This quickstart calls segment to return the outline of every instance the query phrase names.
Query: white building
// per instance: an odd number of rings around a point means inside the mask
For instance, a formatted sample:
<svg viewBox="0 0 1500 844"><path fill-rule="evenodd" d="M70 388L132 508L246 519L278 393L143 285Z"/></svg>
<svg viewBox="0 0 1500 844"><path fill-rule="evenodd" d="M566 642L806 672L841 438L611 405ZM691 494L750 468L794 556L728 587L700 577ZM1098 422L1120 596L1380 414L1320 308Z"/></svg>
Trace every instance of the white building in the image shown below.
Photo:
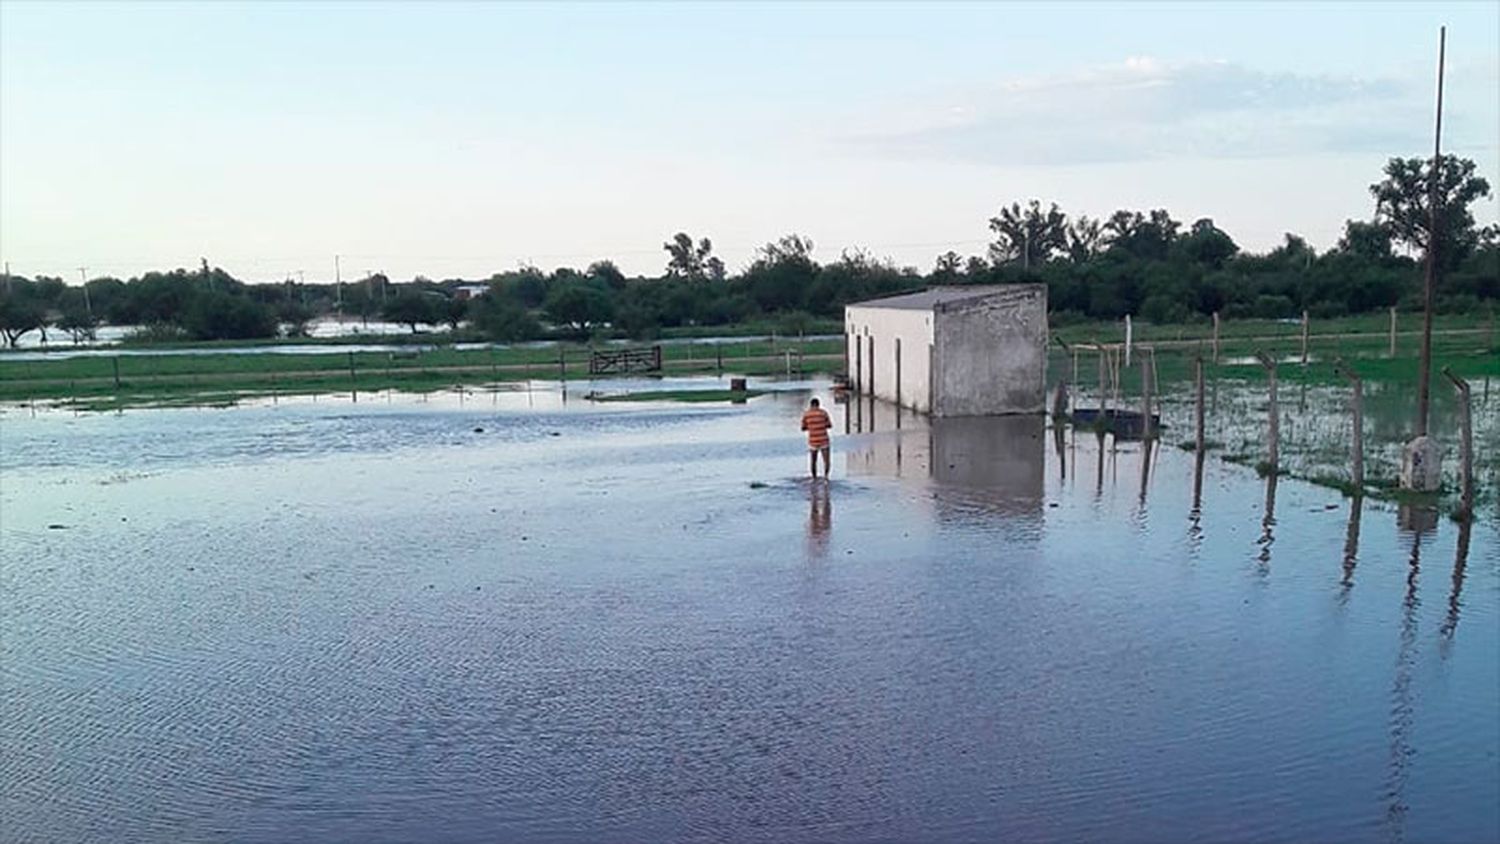
<svg viewBox="0 0 1500 844"><path fill-rule="evenodd" d="M1048 337L1046 286L1039 284L939 287L925 291L850 304L845 310L846 370L856 391L937 416L969 416L1043 412L1045 401L1045 368Z"/></svg>

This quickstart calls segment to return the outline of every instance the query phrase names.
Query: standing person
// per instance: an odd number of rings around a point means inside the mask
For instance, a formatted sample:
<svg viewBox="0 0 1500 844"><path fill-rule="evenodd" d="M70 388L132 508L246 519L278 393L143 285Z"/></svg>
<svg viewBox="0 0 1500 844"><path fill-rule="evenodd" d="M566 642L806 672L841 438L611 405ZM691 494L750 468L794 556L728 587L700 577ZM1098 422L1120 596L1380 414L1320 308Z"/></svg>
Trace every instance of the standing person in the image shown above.
<svg viewBox="0 0 1500 844"><path fill-rule="evenodd" d="M817 462L821 452L825 478L830 472L830 440L829 433L832 423L828 413L821 408L818 398L812 398L809 407L801 417L801 430L807 432L811 474L814 479L818 478Z"/></svg>

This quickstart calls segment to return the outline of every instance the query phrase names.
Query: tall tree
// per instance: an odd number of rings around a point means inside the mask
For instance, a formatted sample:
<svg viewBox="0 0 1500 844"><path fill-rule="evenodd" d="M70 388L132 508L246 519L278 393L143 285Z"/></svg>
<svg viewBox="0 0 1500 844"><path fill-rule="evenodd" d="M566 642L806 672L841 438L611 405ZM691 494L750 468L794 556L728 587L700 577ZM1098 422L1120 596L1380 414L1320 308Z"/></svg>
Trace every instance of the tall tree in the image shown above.
<svg viewBox="0 0 1500 844"><path fill-rule="evenodd" d="M937 256L932 275L933 281L944 283L952 283L961 273L963 269L963 257L951 250Z"/></svg>
<svg viewBox="0 0 1500 844"><path fill-rule="evenodd" d="M1426 252L1431 240L1430 200L1432 183L1431 160L1422 158L1391 158L1384 169L1385 179L1369 187L1376 201L1376 220L1389 228L1393 241L1416 253ZM1438 181L1437 250L1439 265L1446 270L1456 267L1473 252L1480 239L1470 207L1476 200L1490 197L1490 184L1482 177L1477 175L1474 161L1444 154L1440 159L1440 177Z"/></svg>
<svg viewBox="0 0 1500 844"><path fill-rule="evenodd" d="M712 255L712 244L708 238L703 238L695 244L691 237L682 231L674 234L673 239L663 244L663 249L668 253L667 274L673 277L700 280L707 278L718 280L724 278L725 272L723 262Z"/></svg>
<svg viewBox="0 0 1500 844"><path fill-rule="evenodd" d="M1084 263L1096 257L1103 244L1103 234L1101 221L1081 215L1066 229L1066 250L1070 259L1075 263Z"/></svg>
<svg viewBox="0 0 1500 844"><path fill-rule="evenodd" d="M989 226L998 238L989 247L991 259L997 263L1016 262L1027 268L1040 265L1067 248L1067 218L1054 202L1045 211L1038 200L1031 200L1024 210L1018 202L1001 208L999 214L989 219Z"/></svg>
<svg viewBox="0 0 1500 844"><path fill-rule="evenodd" d="M32 282L8 276L6 288L0 292L0 335L4 340L7 347L15 348L21 337L33 330L39 330L45 325L46 308L36 293L36 289Z"/></svg>
<svg viewBox="0 0 1500 844"><path fill-rule="evenodd" d="M1216 270L1222 268L1227 261L1239 252L1239 248L1228 234L1218 228L1210 218L1202 218L1194 222L1188 234L1181 238L1178 242L1180 249L1190 260L1207 268Z"/></svg>

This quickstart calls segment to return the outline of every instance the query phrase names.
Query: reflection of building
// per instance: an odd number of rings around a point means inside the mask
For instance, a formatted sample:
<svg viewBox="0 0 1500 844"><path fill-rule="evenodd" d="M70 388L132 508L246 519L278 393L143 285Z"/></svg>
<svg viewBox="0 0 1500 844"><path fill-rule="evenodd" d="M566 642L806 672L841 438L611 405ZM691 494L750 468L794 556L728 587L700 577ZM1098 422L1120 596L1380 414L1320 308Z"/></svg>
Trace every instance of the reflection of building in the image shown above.
<svg viewBox="0 0 1500 844"><path fill-rule="evenodd" d="M937 416L966 416L1043 412L1044 406L1047 323L1046 285L1017 285L946 287L848 305L845 318L847 369L856 391Z"/></svg>
<svg viewBox="0 0 1500 844"><path fill-rule="evenodd" d="M846 472L851 476L892 476L930 485L941 513L957 509L1012 514L1041 514L1044 492L1044 417L1034 415L989 417L925 418L906 412L898 429L895 423L895 408L880 402L866 402L866 423L880 410L875 431L846 450Z"/></svg>

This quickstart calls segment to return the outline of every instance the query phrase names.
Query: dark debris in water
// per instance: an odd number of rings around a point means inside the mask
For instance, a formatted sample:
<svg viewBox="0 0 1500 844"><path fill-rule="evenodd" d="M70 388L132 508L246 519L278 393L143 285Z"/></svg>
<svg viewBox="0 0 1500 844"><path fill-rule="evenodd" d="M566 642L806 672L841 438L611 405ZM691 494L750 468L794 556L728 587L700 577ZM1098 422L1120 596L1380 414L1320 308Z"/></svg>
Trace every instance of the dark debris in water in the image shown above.
<svg viewBox="0 0 1500 844"><path fill-rule="evenodd" d="M53 523L46 526L50 530L63 530L70 529L68 525L57 523Z"/></svg>

